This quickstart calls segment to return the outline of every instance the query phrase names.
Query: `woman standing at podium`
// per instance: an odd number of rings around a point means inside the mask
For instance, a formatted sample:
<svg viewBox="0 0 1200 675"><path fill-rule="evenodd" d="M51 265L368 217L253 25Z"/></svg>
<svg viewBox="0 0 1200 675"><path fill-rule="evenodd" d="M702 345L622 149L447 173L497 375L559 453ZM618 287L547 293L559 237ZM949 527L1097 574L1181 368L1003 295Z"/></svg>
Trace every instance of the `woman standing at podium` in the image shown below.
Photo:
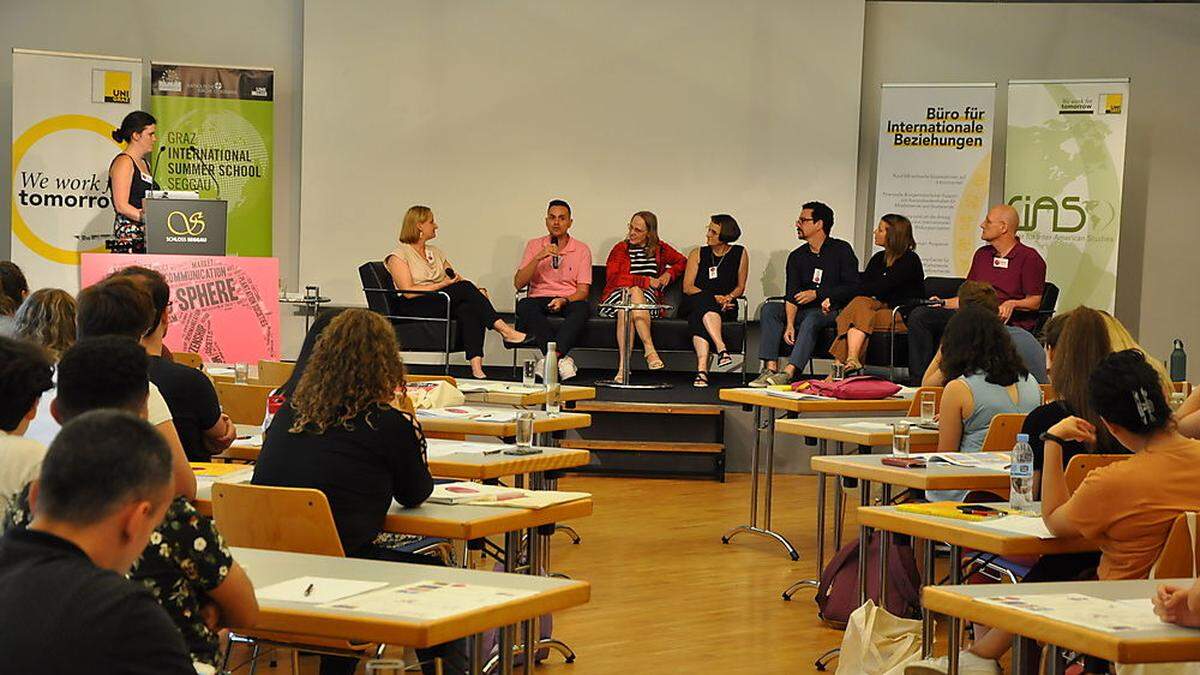
<svg viewBox="0 0 1200 675"><path fill-rule="evenodd" d="M106 247L110 252L123 253L145 253L145 231L143 199L147 191L159 189L146 158L152 151L157 141L155 118L144 111L134 111L125 116L120 127L112 132L112 137L116 142L125 144L125 150L115 157L109 168L109 185L116 214L112 239L106 241Z"/></svg>

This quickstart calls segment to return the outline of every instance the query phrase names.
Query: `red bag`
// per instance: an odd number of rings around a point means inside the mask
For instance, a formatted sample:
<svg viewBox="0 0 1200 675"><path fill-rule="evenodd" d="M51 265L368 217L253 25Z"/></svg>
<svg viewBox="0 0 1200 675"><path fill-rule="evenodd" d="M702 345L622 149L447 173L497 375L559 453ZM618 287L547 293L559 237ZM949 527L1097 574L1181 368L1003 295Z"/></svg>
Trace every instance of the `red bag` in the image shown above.
<svg viewBox="0 0 1200 675"><path fill-rule="evenodd" d="M844 379L840 381L810 380L793 383L792 388L796 391L804 391L808 393L840 399L853 400L883 399L893 396L902 389L899 385L877 376L862 375Z"/></svg>

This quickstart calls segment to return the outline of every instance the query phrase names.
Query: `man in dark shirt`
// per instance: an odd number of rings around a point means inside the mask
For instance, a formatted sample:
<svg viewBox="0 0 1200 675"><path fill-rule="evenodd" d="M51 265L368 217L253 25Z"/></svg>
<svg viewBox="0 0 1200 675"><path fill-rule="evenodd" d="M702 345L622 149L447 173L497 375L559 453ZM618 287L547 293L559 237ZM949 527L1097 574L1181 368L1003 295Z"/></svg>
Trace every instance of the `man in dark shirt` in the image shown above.
<svg viewBox="0 0 1200 675"><path fill-rule="evenodd" d="M1041 307L1046 275L1046 262L1036 250L1022 243L1016 235L1020 217L1012 206L1000 204L992 207L980 225L981 239L987 243L975 252L967 279L989 283L995 290L1000 301L999 316L1005 323L1031 331L1036 326L1036 313ZM934 298L941 306L915 308L907 319L910 379L919 384L936 352L946 325L958 306L957 298Z"/></svg>
<svg viewBox="0 0 1200 675"><path fill-rule="evenodd" d="M764 304L761 320L760 356L767 364L750 386L759 387L790 383L795 377L795 373L810 361L819 331L836 323L838 309L852 298L858 282L858 261L852 245L843 240L829 238L834 218L832 210L822 202L806 202L796 223L797 236L806 243L790 252L786 265L785 302ZM780 371L781 340L792 346L787 365Z"/></svg>
<svg viewBox="0 0 1200 675"><path fill-rule="evenodd" d="M124 412L104 410L84 414L64 426L48 450L31 496L37 514L28 529L9 531L0 542L0 615L9 618L0 634L0 661L4 671L28 675L53 674L85 670L90 673L191 675L195 672L180 633L148 591L123 577L142 552L173 496L171 453L161 436L146 422Z"/></svg>

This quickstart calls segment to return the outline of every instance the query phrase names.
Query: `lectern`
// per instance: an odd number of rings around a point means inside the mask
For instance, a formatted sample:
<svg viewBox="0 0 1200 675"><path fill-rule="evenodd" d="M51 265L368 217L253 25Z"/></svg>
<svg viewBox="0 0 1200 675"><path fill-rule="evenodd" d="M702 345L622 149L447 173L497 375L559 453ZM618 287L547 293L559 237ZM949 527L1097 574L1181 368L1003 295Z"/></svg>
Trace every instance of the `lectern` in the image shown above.
<svg viewBox="0 0 1200 675"><path fill-rule="evenodd" d="M146 228L145 240L147 254L170 254L222 256L226 254L227 224L227 201L216 199L196 199L148 198L143 199Z"/></svg>

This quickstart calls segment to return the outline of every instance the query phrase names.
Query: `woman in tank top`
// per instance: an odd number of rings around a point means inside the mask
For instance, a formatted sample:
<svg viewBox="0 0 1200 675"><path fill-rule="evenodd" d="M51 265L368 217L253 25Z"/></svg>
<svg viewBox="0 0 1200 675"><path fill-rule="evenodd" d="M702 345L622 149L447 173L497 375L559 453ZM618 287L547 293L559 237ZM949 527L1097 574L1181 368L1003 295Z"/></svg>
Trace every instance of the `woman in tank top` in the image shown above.
<svg viewBox="0 0 1200 675"><path fill-rule="evenodd" d="M146 158L152 151L157 142L155 118L141 110L127 114L119 128L111 133L113 140L126 145L125 150L114 158L109 169L109 182L115 214L113 238L105 243L110 252L129 253L145 253L145 230L143 200L147 191L159 189Z"/></svg>
<svg viewBox="0 0 1200 675"><path fill-rule="evenodd" d="M733 363L721 333L722 322L737 320L737 299L744 294L748 272L748 254L743 247L732 245L740 236L741 232L736 220L726 213L712 216L706 232L706 245L691 252L688 258L683 281L684 297L679 316L688 318L694 348L697 355L697 373L692 386L708 387L708 365L710 349L717 351L717 368L729 368Z"/></svg>

